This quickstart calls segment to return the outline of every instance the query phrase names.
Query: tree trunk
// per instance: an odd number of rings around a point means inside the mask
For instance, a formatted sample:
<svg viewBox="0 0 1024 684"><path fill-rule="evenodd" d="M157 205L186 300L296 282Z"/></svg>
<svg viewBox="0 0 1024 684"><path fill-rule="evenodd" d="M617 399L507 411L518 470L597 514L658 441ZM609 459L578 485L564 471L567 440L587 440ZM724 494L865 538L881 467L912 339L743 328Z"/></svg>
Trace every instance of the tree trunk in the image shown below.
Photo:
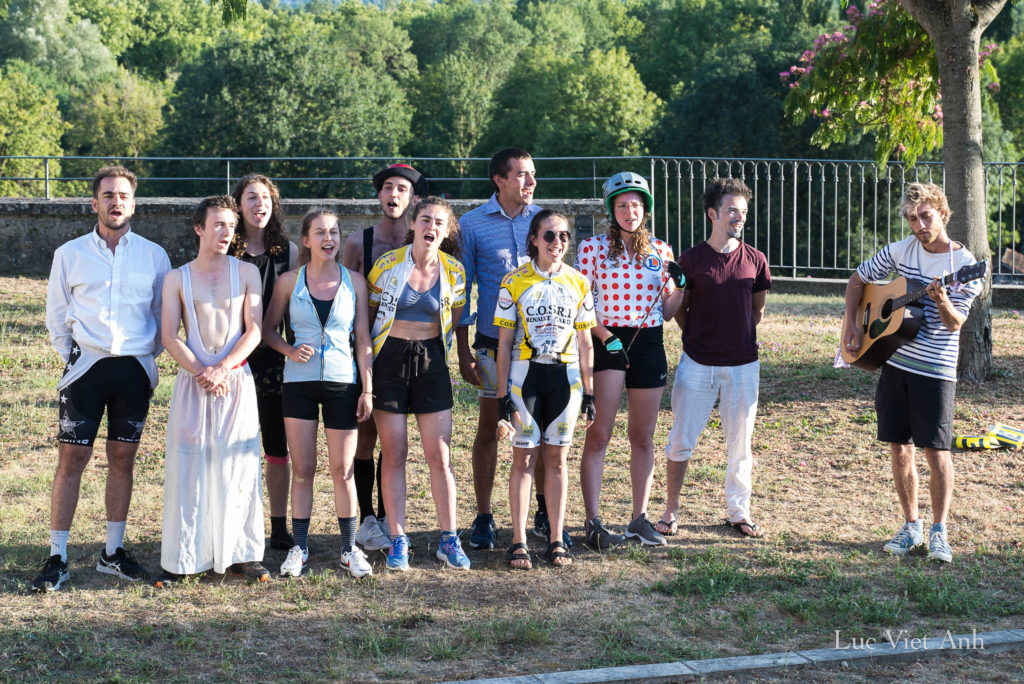
<svg viewBox="0 0 1024 684"><path fill-rule="evenodd" d="M1006 0L975 1L959 0L900 0L904 7L929 33L935 47L942 93L944 186L953 214L947 229L951 237L963 243L979 262L990 262L982 144L982 123L979 69L979 48L981 33L1004 6ZM991 282L990 276L984 282L982 293L975 301L960 335L959 379L976 383L983 382L990 375L992 362Z"/></svg>

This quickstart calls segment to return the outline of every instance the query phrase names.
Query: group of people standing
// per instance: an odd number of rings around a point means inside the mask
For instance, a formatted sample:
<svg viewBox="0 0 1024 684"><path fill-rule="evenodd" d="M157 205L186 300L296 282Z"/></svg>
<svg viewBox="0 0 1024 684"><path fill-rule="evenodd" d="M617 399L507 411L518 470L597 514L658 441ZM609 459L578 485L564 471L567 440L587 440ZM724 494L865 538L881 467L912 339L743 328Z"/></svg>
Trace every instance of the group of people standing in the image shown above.
<svg viewBox="0 0 1024 684"><path fill-rule="evenodd" d="M239 180L231 196L207 197L192 216L198 256L174 271L163 249L130 230L137 178L123 167L103 167L93 181L94 230L56 249L48 287L46 320L52 343L66 364L59 389L59 459L51 499L51 554L32 586L39 591L57 590L69 577L67 543L80 483L104 410L108 419L107 539L96 570L134 581L152 578L159 587L208 569L265 582L261 436L270 506L270 547L288 552L279 575L300 576L307 565L319 422L323 422L340 537L340 566L357 578L374 570L363 550L386 550L388 570L409 570L410 547L405 518L408 414L415 414L440 529L435 556L451 569L470 569L458 532L451 446L453 397L449 369L456 362L463 379L478 387L479 415L471 458L477 512L467 540L477 550L496 546L491 500L500 440L513 442L509 490L512 536L506 560L516 570L533 567L527 541L531 486L538 500L532 532L546 541L544 557L557 568L573 563L566 531L567 457L580 415L586 432L580 466L586 543L608 551L628 539L659 546L678 529L678 497L692 451L718 401L729 452L725 486L728 525L746 537L764 534L751 516L752 436L758 396L757 330L771 282L766 256L742 240L751 189L737 179L715 179L702 197L711 235L675 260L671 248L648 230L654 200L645 178L630 172L615 173L603 186L610 230L577 244L575 268L563 262L573 243L569 219L533 204L537 175L529 152L512 147L494 154L487 171L496 191L486 203L457 219L447 202L426 193L426 179L411 166L396 163L373 176L383 218L343 242L336 214L314 209L303 217L298 247L285 236L279 190L269 178L254 173ZM161 571L155 578L123 547L134 460L157 378L155 358L165 348L179 365L167 427ZM632 514L621 535L606 528L599 514L605 456L624 392L627 401ZM666 510L655 522L646 517L656 467L653 438L667 377L663 323L674 318L683 330L683 349L673 385ZM474 285L479 289L475 313L468 306ZM971 301L960 295L957 310Z"/></svg>

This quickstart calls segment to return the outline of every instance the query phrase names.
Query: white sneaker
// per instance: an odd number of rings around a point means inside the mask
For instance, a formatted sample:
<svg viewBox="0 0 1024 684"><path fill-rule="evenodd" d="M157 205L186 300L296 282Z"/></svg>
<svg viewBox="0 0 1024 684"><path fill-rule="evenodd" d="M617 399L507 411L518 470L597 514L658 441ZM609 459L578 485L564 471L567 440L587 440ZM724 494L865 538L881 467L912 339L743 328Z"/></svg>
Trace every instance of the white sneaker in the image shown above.
<svg viewBox="0 0 1024 684"><path fill-rule="evenodd" d="M372 575L372 568L365 555L358 547L353 546L351 551L341 553L341 564L342 568L348 571L353 577L358 578L368 575Z"/></svg>
<svg viewBox="0 0 1024 684"><path fill-rule="evenodd" d="M359 545L365 546L369 538L379 530L378 521L374 514L369 514L359 525L354 542Z"/></svg>
<svg viewBox="0 0 1024 684"><path fill-rule="evenodd" d="M380 550L388 552L391 547L390 531L386 516L376 520L376 529L369 530L365 540L362 545L366 551L373 551Z"/></svg>
<svg viewBox="0 0 1024 684"><path fill-rule="evenodd" d="M292 577L299 577L306 568L308 564L308 550L303 550L300 546L296 545L290 549L285 560L281 565L279 574L283 577L291 576Z"/></svg>

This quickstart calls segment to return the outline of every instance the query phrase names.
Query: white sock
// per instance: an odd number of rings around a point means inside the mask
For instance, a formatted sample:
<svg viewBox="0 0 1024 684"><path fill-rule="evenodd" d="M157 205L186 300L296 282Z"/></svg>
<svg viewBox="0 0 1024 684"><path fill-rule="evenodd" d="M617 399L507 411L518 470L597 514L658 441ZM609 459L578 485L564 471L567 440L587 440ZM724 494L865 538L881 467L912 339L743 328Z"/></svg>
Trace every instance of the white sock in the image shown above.
<svg viewBox="0 0 1024 684"><path fill-rule="evenodd" d="M123 547L124 538L126 526L126 521L116 522L107 521L106 545L105 553L109 557L115 554L117 549Z"/></svg>
<svg viewBox="0 0 1024 684"><path fill-rule="evenodd" d="M69 535L69 531L64 531L50 530L50 555L60 555L62 561L66 563L68 556L67 548Z"/></svg>

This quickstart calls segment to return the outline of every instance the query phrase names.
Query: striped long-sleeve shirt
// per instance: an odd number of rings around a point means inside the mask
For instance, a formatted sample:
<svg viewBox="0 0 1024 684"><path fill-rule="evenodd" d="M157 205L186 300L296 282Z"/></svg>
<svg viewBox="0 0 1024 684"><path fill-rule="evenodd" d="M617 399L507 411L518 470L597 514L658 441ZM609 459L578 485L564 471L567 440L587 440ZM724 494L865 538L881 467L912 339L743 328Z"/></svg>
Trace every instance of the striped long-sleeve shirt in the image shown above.
<svg viewBox="0 0 1024 684"><path fill-rule="evenodd" d="M933 277L941 277L977 262L965 247L949 252L933 253L926 251L915 236L911 235L903 240L885 246L871 259L861 264L857 271L862 281L869 283L885 280L893 271L915 284L923 286L929 284ZM919 301L924 304L924 316L919 332L915 338L898 349L888 360L888 364L912 373L955 382L959 348L959 331L949 331L942 324L936 304L930 297L926 296ZM973 300L982 290L982 279L962 285L957 292L949 292L949 297L955 309L966 317Z"/></svg>

